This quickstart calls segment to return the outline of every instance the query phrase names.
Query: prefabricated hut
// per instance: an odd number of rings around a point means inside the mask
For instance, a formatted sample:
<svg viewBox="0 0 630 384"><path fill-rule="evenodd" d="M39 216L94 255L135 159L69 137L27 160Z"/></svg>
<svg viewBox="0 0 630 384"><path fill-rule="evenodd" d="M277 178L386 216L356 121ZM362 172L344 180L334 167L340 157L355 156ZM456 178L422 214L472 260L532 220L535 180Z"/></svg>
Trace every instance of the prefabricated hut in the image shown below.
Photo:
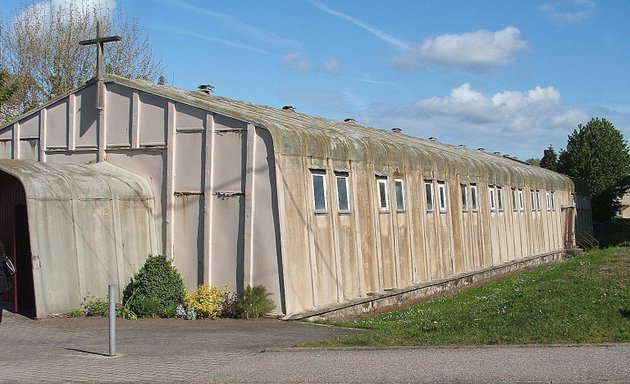
<svg viewBox="0 0 630 384"><path fill-rule="evenodd" d="M324 312L476 273L543 257L560 257L575 244L575 185L568 177L497 154L416 138L394 131L367 128L349 121L334 121L302 114L288 107L280 109L236 101L198 91L187 91L107 74L102 84L93 80L0 128L0 169L0 237L16 259L19 271L16 290L5 297L19 307L34 309L37 317L68 311L79 306L86 296L105 296L108 283L115 283L121 291L149 254L163 254L172 259L191 291L205 283L240 291L248 285L264 285L277 305L276 311L288 317Z"/></svg>

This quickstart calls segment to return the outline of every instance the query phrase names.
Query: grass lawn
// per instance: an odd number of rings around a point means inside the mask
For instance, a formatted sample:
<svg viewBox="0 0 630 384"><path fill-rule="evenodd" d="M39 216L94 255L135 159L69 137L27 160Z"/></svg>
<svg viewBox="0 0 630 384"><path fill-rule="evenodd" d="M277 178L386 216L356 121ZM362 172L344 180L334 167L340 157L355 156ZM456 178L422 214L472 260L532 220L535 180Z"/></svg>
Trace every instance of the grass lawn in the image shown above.
<svg viewBox="0 0 630 384"><path fill-rule="evenodd" d="M530 271L456 294L391 312L344 322L328 322L336 325L368 329L365 333L330 341L306 344L310 346L390 346L554 343L585 343L630 342L630 248L617 247L587 252L559 264Z"/></svg>

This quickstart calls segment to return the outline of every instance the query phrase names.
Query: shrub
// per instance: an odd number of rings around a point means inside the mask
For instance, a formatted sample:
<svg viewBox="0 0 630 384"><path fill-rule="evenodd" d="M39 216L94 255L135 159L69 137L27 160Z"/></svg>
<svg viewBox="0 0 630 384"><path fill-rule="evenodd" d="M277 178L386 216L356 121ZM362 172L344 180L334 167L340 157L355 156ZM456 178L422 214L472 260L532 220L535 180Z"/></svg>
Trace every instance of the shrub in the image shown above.
<svg viewBox="0 0 630 384"><path fill-rule="evenodd" d="M84 304L84 311L86 316L97 316L104 317L108 315L109 307L109 303L107 299L101 298L86 298Z"/></svg>
<svg viewBox="0 0 630 384"><path fill-rule="evenodd" d="M70 313L69 311L68 316L73 318L80 317L84 315L84 311L81 309L73 309Z"/></svg>
<svg viewBox="0 0 630 384"><path fill-rule="evenodd" d="M243 293L242 297L239 304L243 311L243 317L247 319L261 317L265 315L274 309L275 305L271 299L269 298L270 294L265 287L260 285L252 287L248 286Z"/></svg>
<svg viewBox="0 0 630 384"><path fill-rule="evenodd" d="M240 305L238 293L237 295L235 292L225 292L222 298L222 308L221 317L226 318L241 318L243 315L243 310Z"/></svg>
<svg viewBox="0 0 630 384"><path fill-rule="evenodd" d="M214 318L220 315L222 311L223 296L227 293L227 288L226 286L222 292L217 286L209 286L205 284L198 286L198 290L193 293L187 293L185 299L186 308L192 308L195 310L197 317L208 318Z"/></svg>
<svg viewBox="0 0 630 384"><path fill-rule="evenodd" d="M147 259L144 265L135 275L125 289L123 295L123 304L140 317L174 317L177 306L184 302L185 291L182 277L175 267L163 256L159 255L154 256L150 255Z"/></svg>

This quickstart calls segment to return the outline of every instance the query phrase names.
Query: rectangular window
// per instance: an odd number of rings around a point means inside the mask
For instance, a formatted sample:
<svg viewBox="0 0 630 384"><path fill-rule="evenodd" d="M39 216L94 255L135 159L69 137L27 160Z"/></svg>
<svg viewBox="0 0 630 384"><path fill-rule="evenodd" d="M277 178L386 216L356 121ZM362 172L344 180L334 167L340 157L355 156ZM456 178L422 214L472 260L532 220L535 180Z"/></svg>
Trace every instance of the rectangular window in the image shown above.
<svg viewBox="0 0 630 384"><path fill-rule="evenodd" d="M496 205L495 190L494 186L489 186L489 202L491 212L496 210Z"/></svg>
<svg viewBox="0 0 630 384"><path fill-rule="evenodd" d="M523 191L520 187L518 190L519 206L519 211L524 211L524 196Z"/></svg>
<svg viewBox="0 0 630 384"><path fill-rule="evenodd" d="M477 188L476 184L470 184L471 196L471 209L474 211L478 211L478 199Z"/></svg>
<svg viewBox="0 0 630 384"><path fill-rule="evenodd" d="M539 212L541 209L541 198L540 191L538 190L536 190L536 203L537 203L536 207Z"/></svg>
<svg viewBox="0 0 630 384"><path fill-rule="evenodd" d="M555 196L553 190L550 194L551 198L551 207L552 211L555 211Z"/></svg>
<svg viewBox="0 0 630 384"><path fill-rule="evenodd" d="M535 195L535 191L534 190L530 190L531 209L533 211L537 210L536 209Z"/></svg>
<svg viewBox="0 0 630 384"><path fill-rule="evenodd" d="M550 211L551 211L551 196L549 191L546 191L546 198L547 210Z"/></svg>
<svg viewBox="0 0 630 384"><path fill-rule="evenodd" d="M438 185L439 202L440 206L440 212L443 213L447 211L447 204L446 187L445 182L439 180Z"/></svg>
<svg viewBox="0 0 630 384"><path fill-rule="evenodd" d="M377 178L379 198L380 208L381 211L387 211L389 210L389 206L387 188L387 178L385 177L380 177L378 178Z"/></svg>
<svg viewBox="0 0 630 384"><path fill-rule="evenodd" d="M431 180L424 180L425 190L426 210L431 212L434 211L433 192L433 184Z"/></svg>
<svg viewBox="0 0 630 384"><path fill-rule="evenodd" d="M503 200L502 187L496 187L497 201L497 207L499 211L503 211L504 207L503 206Z"/></svg>
<svg viewBox="0 0 630 384"><path fill-rule="evenodd" d="M337 198L338 204L338 208L339 212L350 212L350 204L348 182L348 174L341 173L337 173L336 176Z"/></svg>
<svg viewBox="0 0 630 384"><path fill-rule="evenodd" d="M328 208L327 205L326 192L325 171L312 171L313 198L315 212L322 213L326 213Z"/></svg>
<svg viewBox="0 0 630 384"><path fill-rule="evenodd" d="M461 194L462 207L462 211L467 212L468 210L468 200L467 198L468 194L467 189L468 191L468 186L465 184L460 184Z"/></svg>
<svg viewBox="0 0 630 384"><path fill-rule="evenodd" d="M512 205L513 211L518 211L518 192L516 188L511 188L512 194Z"/></svg>
<svg viewBox="0 0 630 384"><path fill-rule="evenodd" d="M395 179L396 204L397 211L403 211L405 210L404 189L404 181L401 179Z"/></svg>

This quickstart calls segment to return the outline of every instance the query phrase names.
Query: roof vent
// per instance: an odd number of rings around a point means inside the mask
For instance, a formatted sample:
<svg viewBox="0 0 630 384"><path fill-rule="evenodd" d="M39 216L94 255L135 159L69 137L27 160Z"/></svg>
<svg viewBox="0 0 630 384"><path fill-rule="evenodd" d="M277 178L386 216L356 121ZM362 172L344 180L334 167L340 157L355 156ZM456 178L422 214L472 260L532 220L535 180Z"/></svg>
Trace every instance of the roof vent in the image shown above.
<svg viewBox="0 0 630 384"><path fill-rule="evenodd" d="M352 124L355 124L356 122L357 121L353 118L348 118L344 119L344 122Z"/></svg>
<svg viewBox="0 0 630 384"><path fill-rule="evenodd" d="M485 151L485 148L481 147L477 148L478 151Z"/></svg>
<svg viewBox="0 0 630 384"><path fill-rule="evenodd" d="M497 155L501 155L501 152L495 151L494 154Z"/></svg>
<svg viewBox="0 0 630 384"><path fill-rule="evenodd" d="M433 142L437 142L437 137L429 137L429 140Z"/></svg>
<svg viewBox="0 0 630 384"><path fill-rule="evenodd" d="M291 111L291 112L295 112L295 107L291 105L286 105L282 107L282 110Z"/></svg>
<svg viewBox="0 0 630 384"><path fill-rule="evenodd" d="M395 127L391 129L392 132L397 134L401 134L402 133L402 129L397 127Z"/></svg>
<svg viewBox="0 0 630 384"><path fill-rule="evenodd" d="M214 89L215 88L211 85L207 84L203 84L197 87L199 91L208 95L213 93Z"/></svg>
<svg viewBox="0 0 630 384"><path fill-rule="evenodd" d="M463 144L460 144L459 147L462 148L467 148L467 145Z"/></svg>

